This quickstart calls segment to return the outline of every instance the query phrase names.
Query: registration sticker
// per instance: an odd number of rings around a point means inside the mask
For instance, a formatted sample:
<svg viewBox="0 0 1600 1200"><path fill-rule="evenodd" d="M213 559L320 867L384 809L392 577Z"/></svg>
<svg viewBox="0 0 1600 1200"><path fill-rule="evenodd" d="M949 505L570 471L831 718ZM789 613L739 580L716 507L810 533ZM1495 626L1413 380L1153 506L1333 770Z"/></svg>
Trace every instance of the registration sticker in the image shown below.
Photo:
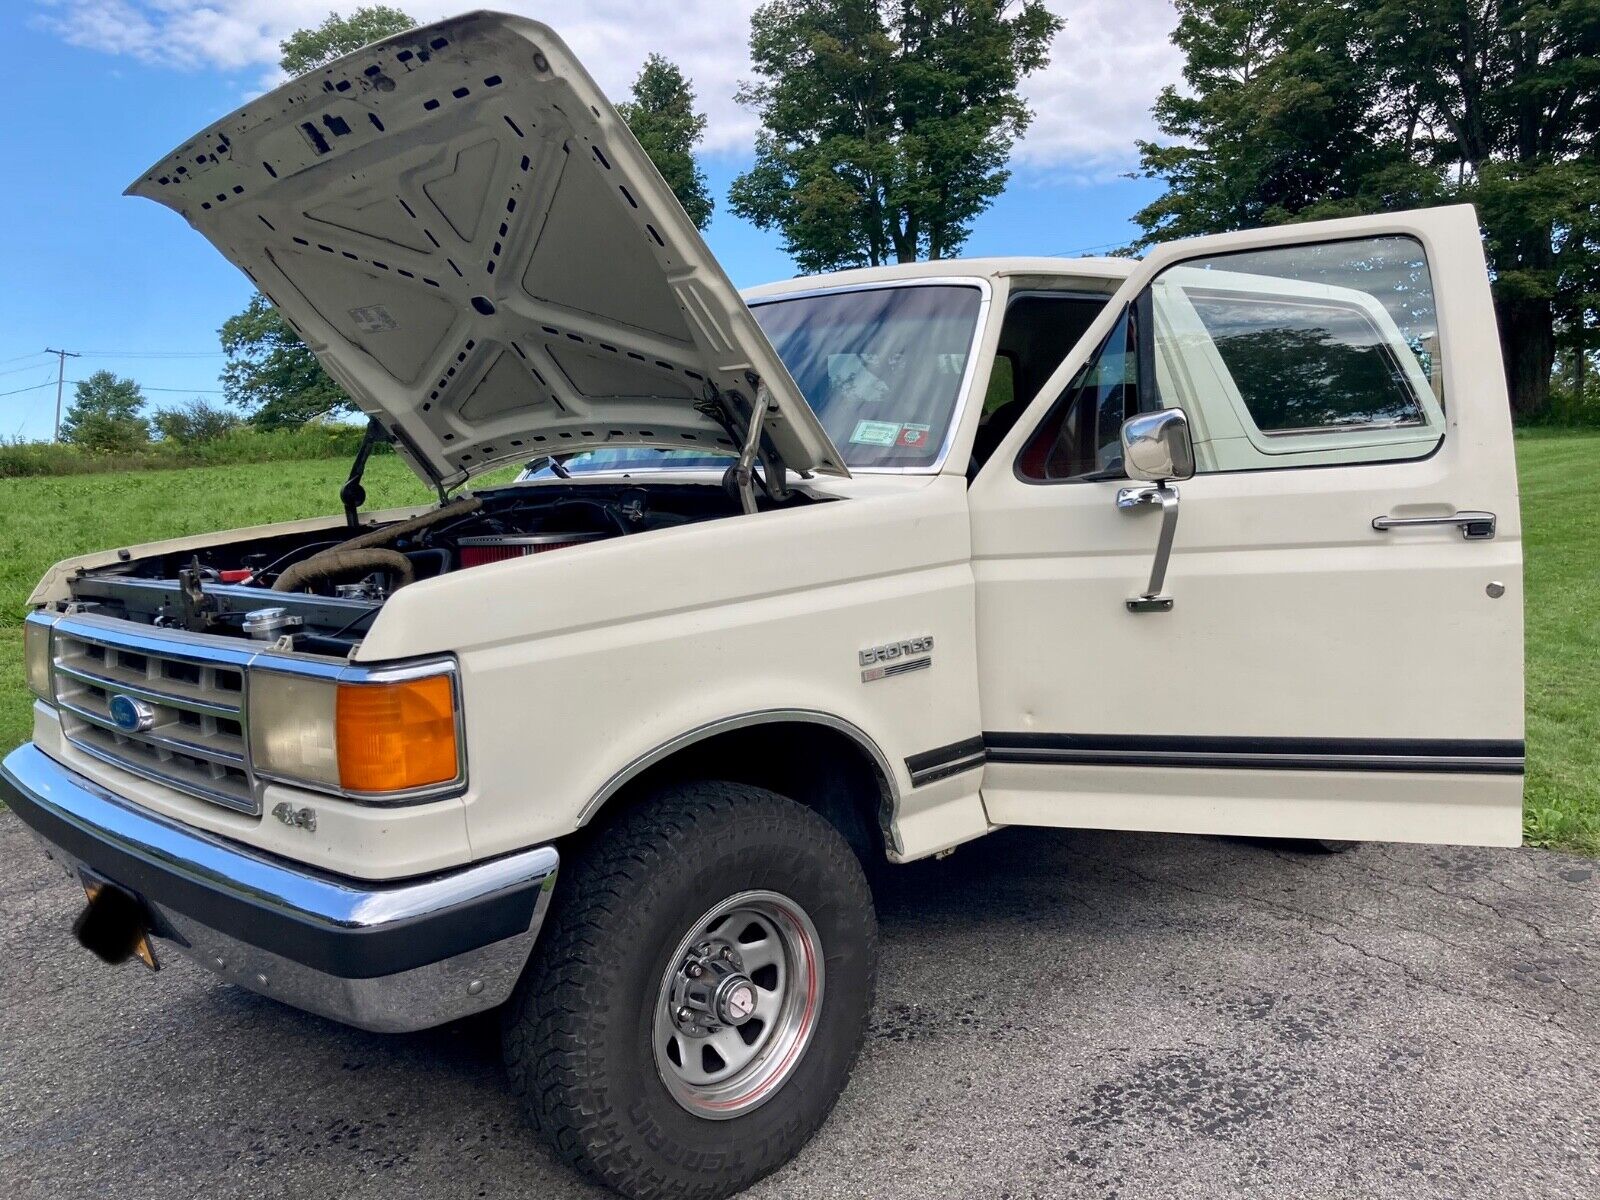
<svg viewBox="0 0 1600 1200"><path fill-rule="evenodd" d="M859 420L849 440L852 444L894 446L902 428L901 423L869 420Z"/></svg>
<svg viewBox="0 0 1600 1200"><path fill-rule="evenodd" d="M924 448L928 445L930 436L931 426L926 424L908 424L901 426L896 444L901 447Z"/></svg>

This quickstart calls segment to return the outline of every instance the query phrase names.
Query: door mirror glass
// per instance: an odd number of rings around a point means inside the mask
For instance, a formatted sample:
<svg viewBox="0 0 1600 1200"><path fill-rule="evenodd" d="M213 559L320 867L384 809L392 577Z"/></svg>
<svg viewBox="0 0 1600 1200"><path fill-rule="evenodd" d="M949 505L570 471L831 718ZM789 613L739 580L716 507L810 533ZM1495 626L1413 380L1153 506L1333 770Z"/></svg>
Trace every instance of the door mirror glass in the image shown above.
<svg viewBox="0 0 1600 1200"><path fill-rule="evenodd" d="M1179 407L1134 415L1122 423L1120 436L1124 469L1129 478L1156 483L1190 479L1195 473L1194 451L1186 415Z"/></svg>

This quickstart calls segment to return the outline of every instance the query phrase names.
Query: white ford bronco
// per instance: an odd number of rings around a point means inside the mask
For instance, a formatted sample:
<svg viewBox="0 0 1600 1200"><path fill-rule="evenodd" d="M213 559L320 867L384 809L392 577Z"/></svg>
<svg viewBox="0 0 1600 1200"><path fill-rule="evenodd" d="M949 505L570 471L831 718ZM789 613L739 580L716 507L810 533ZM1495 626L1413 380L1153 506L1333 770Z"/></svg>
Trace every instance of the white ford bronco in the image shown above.
<svg viewBox="0 0 1600 1200"><path fill-rule="evenodd" d="M412 1030L499 1008L511 1084L559 1155L632 1197L722 1197L789 1160L827 1117L863 1040L875 975L871 870L942 853L1005 825L1068 826L1307 839L1518 843L1523 759L1519 518L1508 408L1477 222L1466 207L1291 226L1165 245L1143 260L953 260L840 273L737 293L612 107L551 30L521 18L476 13L376 43L241 108L172 153L130 189L179 211L271 299L372 422L338 516L89 554L53 568L33 594L25 631L35 737L4 760L2 796L89 895L78 938L111 962L180 952L243 987L368 1030ZM409 511L364 512L360 466L384 442L437 491L437 503ZM471 488L475 475L527 462L516 481Z"/></svg>

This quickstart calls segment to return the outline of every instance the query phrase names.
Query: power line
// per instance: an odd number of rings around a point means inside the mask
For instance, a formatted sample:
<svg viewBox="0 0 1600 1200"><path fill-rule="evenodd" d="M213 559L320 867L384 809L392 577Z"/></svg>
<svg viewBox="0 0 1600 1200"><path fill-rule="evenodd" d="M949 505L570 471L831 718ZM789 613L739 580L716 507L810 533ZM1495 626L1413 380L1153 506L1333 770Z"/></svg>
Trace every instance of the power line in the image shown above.
<svg viewBox="0 0 1600 1200"><path fill-rule="evenodd" d="M171 352L149 351L112 351L96 350L81 352L83 357L102 358L152 359L189 359L226 357L226 351L177 351Z"/></svg>
<svg viewBox="0 0 1600 1200"><path fill-rule="evenodd" d="M0 397L3 397L53 386L54 381L47 380L41 383L0 393Z"/></svg>
<svg viewBox="0 0 1600 1200"><path fill-rule="evenodd" d="M1097 250L1122 247L1128 244L1126 240L1118 240L1067 250L1052 252L1053 257L1071 257L1085 254Z"/></svg>
<svg viewBox="0 0 1600 1200"><path fill-rule="evenodd" d="M47 352L42 351L40 352L31 352L26 354L15 356L12 358L0 360L0 365L7 363L19 361L25 358L37 357Z"/></svg>
<svg viewBox="0 0 1600 1200"><path fill-rule="evenodd" d="M214 388L160 387L138 384L140 392L155 392L185 394L224 394L225 389ZM55 381L47 380L37 384L0 393L0 398L53 386ZM77 385L86 381L73 379L64 381L65 384Z"/></svg>
<svg viewBox="0 0 1600 1200"><path fill-rule="evenodd" d="M156 392L194 394L223 394L224 389L216 388L162 387L144 385L136 382L140 392ZM66 382L75 385L85 381L77 380L67 380Z"/></svg>
<svg viewBox="0 0 1600 1200"><path fill-rule="evenodd" d="M17 367L13 367L0 372L0 376L38 370L42 368L46 368L48 364L34 363Z"/></svg>

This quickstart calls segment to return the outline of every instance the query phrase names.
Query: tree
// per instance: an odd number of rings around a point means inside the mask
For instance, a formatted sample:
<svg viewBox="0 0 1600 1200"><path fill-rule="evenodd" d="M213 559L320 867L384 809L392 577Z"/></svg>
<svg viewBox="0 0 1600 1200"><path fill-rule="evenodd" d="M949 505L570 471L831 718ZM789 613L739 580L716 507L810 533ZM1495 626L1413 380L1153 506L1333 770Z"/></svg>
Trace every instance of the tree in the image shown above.
<svg viewBox="0 0 1600 1200"><path fill-rule="evenodd" d="M759 82L741 89L740 101L758 112L762 125L753 168L734 180L729 208L764 229L778 229L798 267L807 271L949 256L964 244L972 222L1005 187L1011 148L1032 118L1017 92L1023 78L1046 64L1050 42L1063 23L1037 0L769 0L752 18L750 49Z"/></svg>
<svg viewBox="0 0 1600 1200"><path fill-rule="evenodd" d="M63 441L93 452L111 452L132 450L149 442L149 422L139 414L145 400L141 390L133 380L116 376L108 370L99 370L75 385L74 397L63 418L61 432Z"/></svg>
<svg viewBox="0 0 1600 1200"><path fill-rule="evenodd" d="M316 416L353 411L354 406L287 322L264 297L257 292L244 312L227 319L220 332L223 350L229 356L222 377L227 399L250 413L252 422L268 427L294 425ZM301 75L376 40L416 27L415 20L396 8L379 5L359 8L346 17L332 12L318 27L296 31L280 43L280 68L289 75Z"/></svg>
<svg viewBox="0 0 1600 1200"><path fill-rule="evenodd" d="M233 411L200 398L196 398L178 406L157 411L152 418L152 424L162 440L180 444L190 444L214 441L237 429L241 423L239 416Z"/></svg>
<svg viewBox="0 0 1600 1200"><path fill-rule="evenodd" d="M416 27L417 22L402 10L382 5L356 8L347 18L333 12L316 28L297 30L280 43L280 67L291 76L302 75L372 42Z"/></svg>
<svg viewBox="0 0 1600 1200"><path fill-rule="evenodd" d="M1168 143L1140 145L1143 172L1166 183L1166 193L1136 215L1145 243L1260 224L1461 201L1475 203L1483 223L1513 407L1519 417L1538 418L1547 411L1559 324L1581 339L1591 320L1600 262L1595 213L1600 194L1600 0L1341 0L1177 0L1181 19L1173 39L1185 53L1185 92L1166 89L1154 112Z"/></svg>
<svg viewBox="0 0 1600 1200"><path fill-rule="evenodd" d="M221 343L227 358L221 377L227 400L250 412L252 423L265 428L293 427L313 418L352 411L353 404L295 332L266 298L257 292L244 312L227 319L220 330Z"/></svg>
<svg viewBox="0 0 1600 1200"><path fill-rule="evenodd" d="M694 110L695 94L679 68L662 55L651 53L631 86L631 100L618 105L618 111L669 186L696 227L703 229L712 217L713 203L703 171L699 168L693 153L706 128L706 117Z"/></svg>

